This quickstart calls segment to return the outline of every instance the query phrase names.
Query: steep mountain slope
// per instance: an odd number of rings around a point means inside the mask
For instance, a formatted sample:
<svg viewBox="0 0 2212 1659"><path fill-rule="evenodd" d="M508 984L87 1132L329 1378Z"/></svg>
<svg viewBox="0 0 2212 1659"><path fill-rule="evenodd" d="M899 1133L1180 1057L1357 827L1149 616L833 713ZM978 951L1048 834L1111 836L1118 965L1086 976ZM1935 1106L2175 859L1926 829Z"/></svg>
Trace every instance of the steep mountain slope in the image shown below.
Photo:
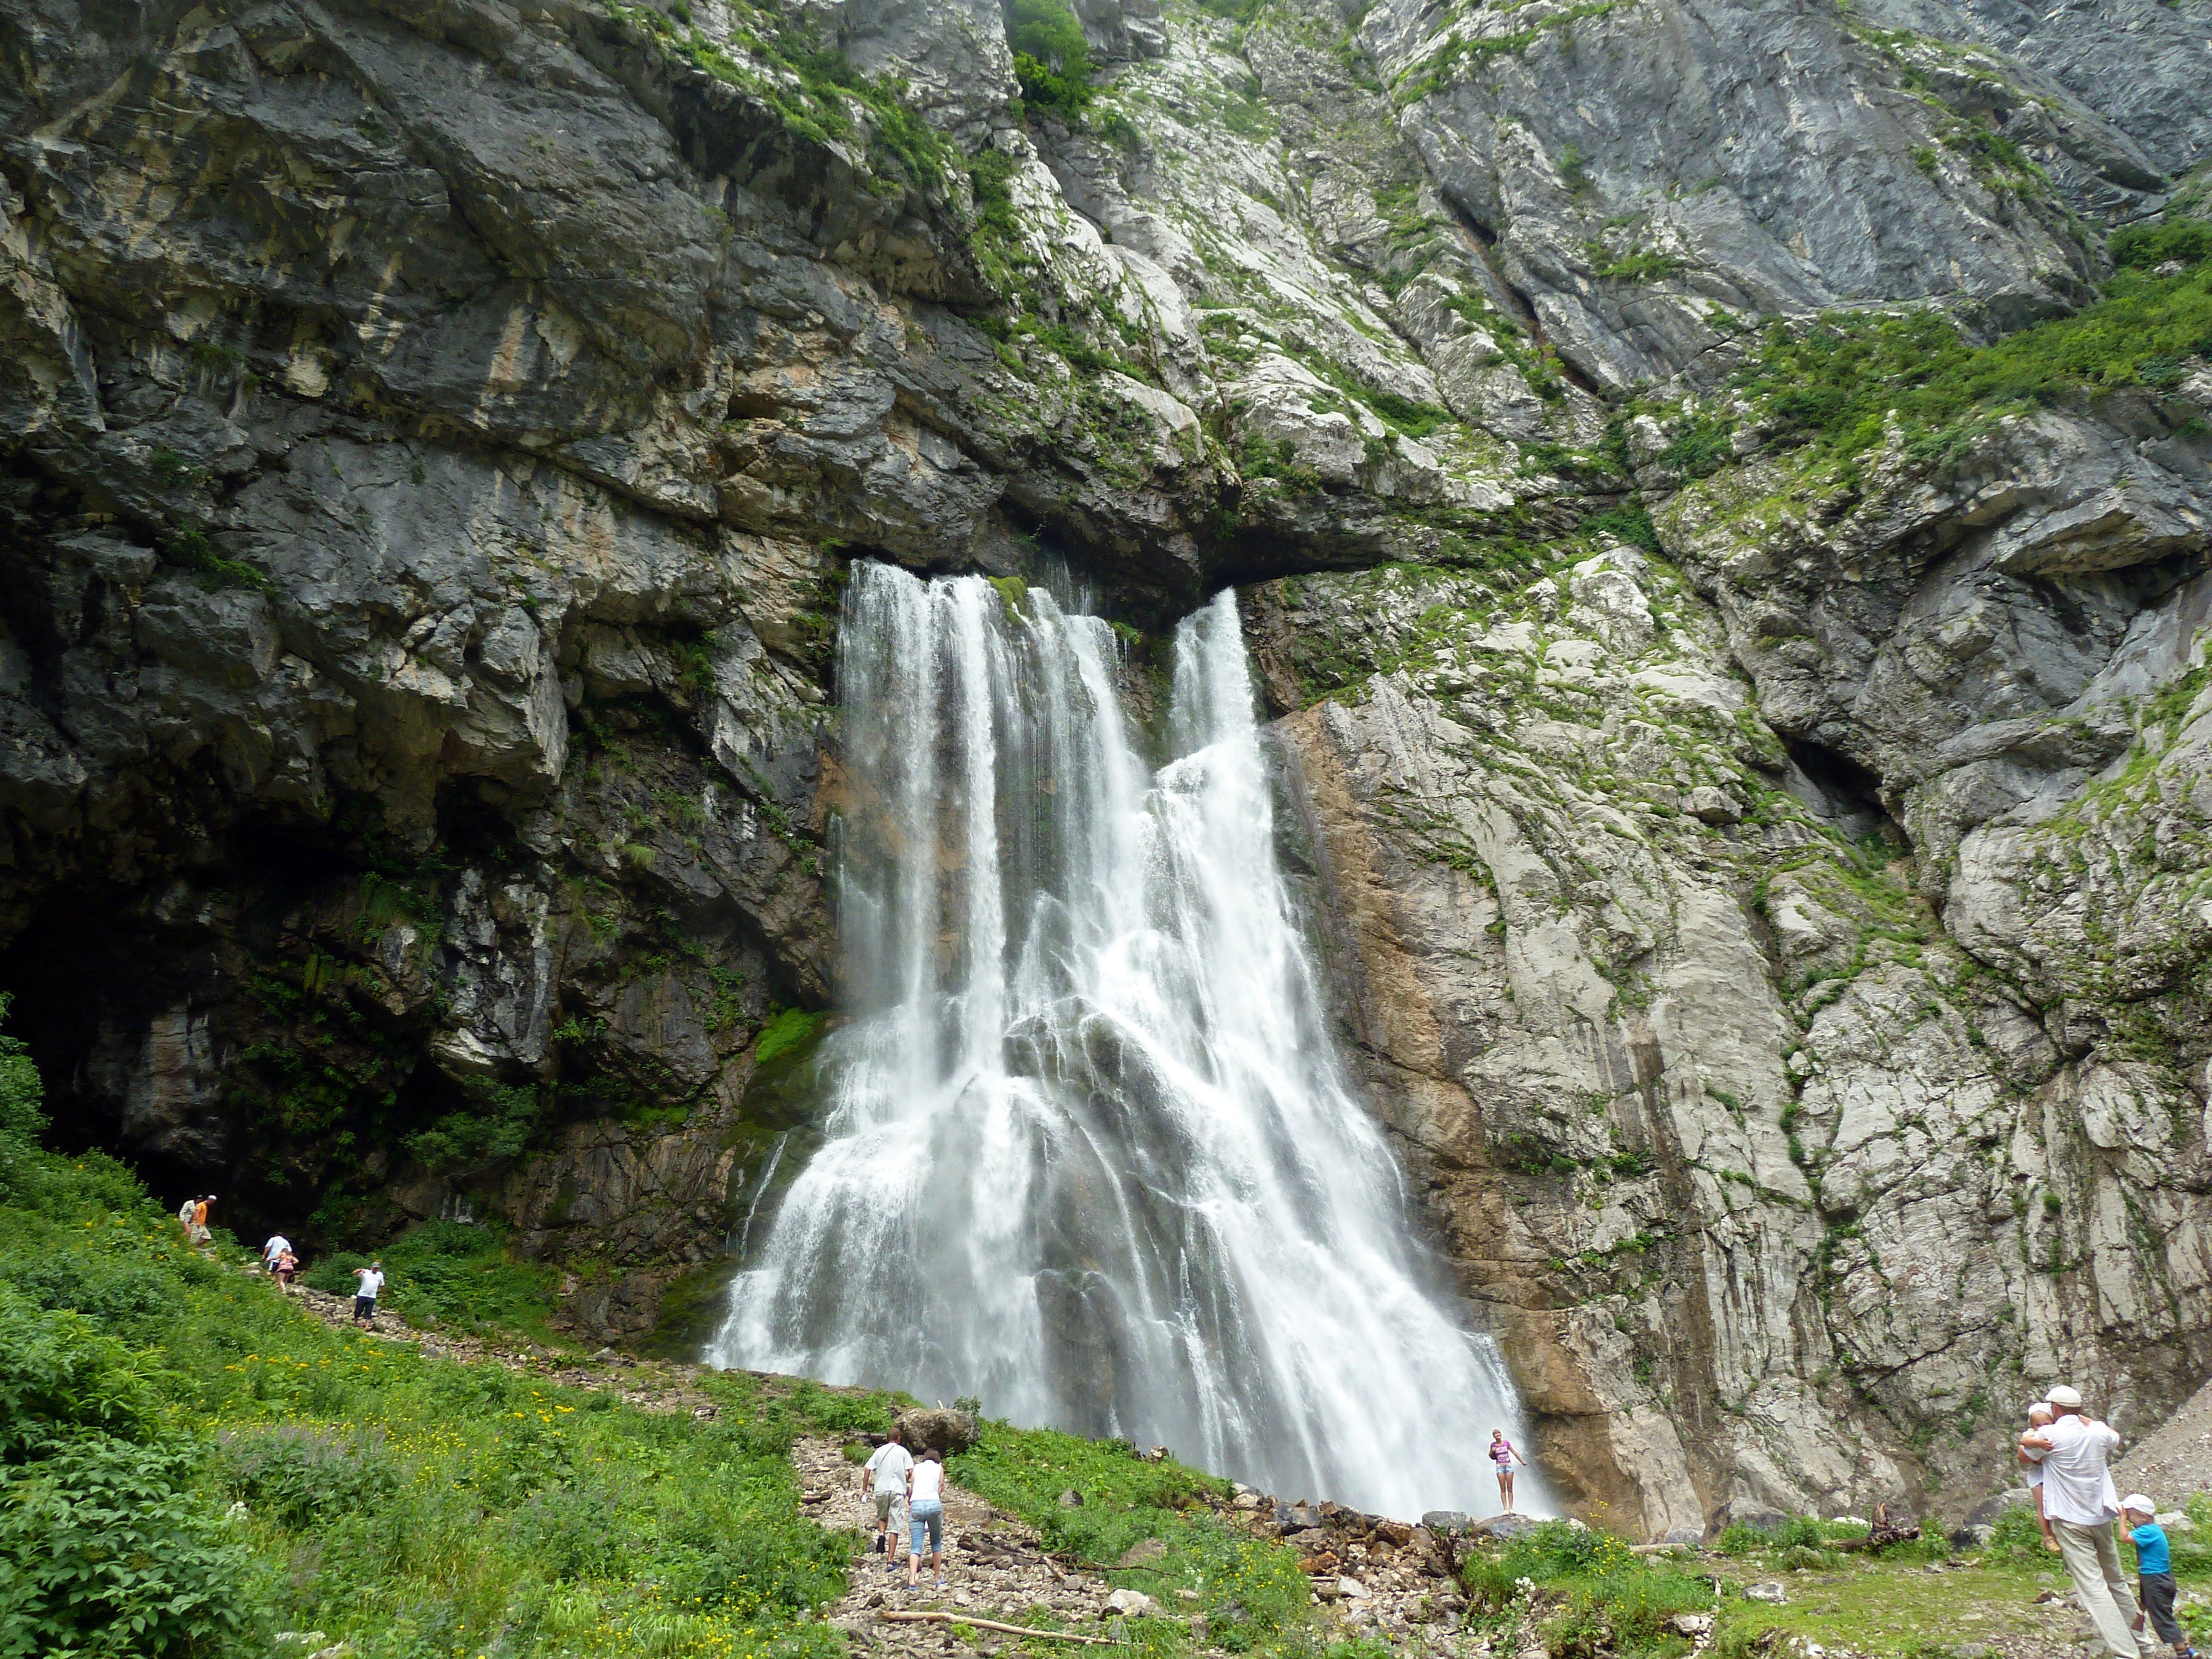
<svg viewBox="0 0 2212 1659"><path fill-rule="evenodd" d="M2209 1355L2206 543L2212 538L2212 243L2192 240L2212 124L2209 6L1601 0L1601 3L1079 5L1096 93L1016 56L995 5L251 3L120 9L0 0L0 964L74 1142L116 1147L171 1188L216 1186L241 1219L313 1213L333 1239L421 1216L495 1213L563 1275L565 1316L594 1335L638 1336L690 1301L809 1146L805 1060L835 986L823 872L841 790L830 668L839 586L851 557L1036 577L1067 565L1139 629L1237 581L1315 826L1316 900L1377 1109L1424 1165L1466 1288L1508 1338L1564 1490L1664 1531L1757 1511L1968 1489L2012 1398L2062 1370L2088 1376L2124 1419L2177 1403Z"/></svg>

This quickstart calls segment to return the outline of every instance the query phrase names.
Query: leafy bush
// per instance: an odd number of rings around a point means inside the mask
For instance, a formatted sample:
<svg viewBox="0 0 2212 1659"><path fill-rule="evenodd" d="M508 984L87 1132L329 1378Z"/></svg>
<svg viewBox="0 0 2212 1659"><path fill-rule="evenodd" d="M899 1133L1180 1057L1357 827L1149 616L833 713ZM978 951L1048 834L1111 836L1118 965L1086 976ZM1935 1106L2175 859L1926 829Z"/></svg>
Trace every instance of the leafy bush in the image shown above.
<svg viewBox="0 0 2212 1659"><path fill-rule="evenodd" d="M2153 269L2164 263L2177 260L2185 264L2195 264L2212 258L2212 222L2187 218L2169 218L2154 224L2126 227L2112 235L2109 249L2116 264L2121 268Z"/></svg>
<svg viewBox="0 0 2212 1659"><path fill-rule="evenodd" d="M246 1596L247 1556L207 1515L205 1501L187 1489L202 1453L174 1442L145 1445L97 1432L71 1438L34 1463L0 1468L0 1656L78 1655L126 1659L192 1659L245 1650L254 1626Z"/></svg>
<svg viewBox="0 0 2212 1659"><path fill-rule="evenodd" d="M11 1285L0 1281L0 1462L16 1466L45 1456L88 1431L129 1439L142 1438L150 1407L148 1391L127 1351L77 1315L39 1310Z"/></svg>
<svg viewBox="0 0 2212 1659"><path fill-rule="evenodd" d="M1091 82L1091 62L1079 22L1065 0L1006 0L1007 41L1014 54L1016 71L1024 99L1030 104L1055 109L1073 120L1095 100L1096 92Z"/></svg>
<svg viewBox="0 0 2212 1659"><path fill-rule="evenodd" d="M2016 1505L2008 1508L1993 1523L1991 1539L1984 1547L1984 1559L1990 1561L2033 1565L2043 1564L2048 1555L2042 1542L2041 1530L2033 1510Z"/></svg>
<svg viewBox="0 0 2212 1659"><path fill-rule="evenodd" d="M222 1444L218 1468L228 1489L249 1505L288 1527L303 1527L318 1519L345 1513L388 1495L398 1484L380 1435L368 1431L345 1436L307 1427L284 1425L263 1431L228 1436Z"/></svg>
<svg viewBox="0 0 2212 1659"><path fill-rule="evenodd" d="M25 1158L35 1148L44 1127L42 1081L22 1042L11 1036L0 1032L0 1195L13 1191ZM11 1000L10 994L0 992L0 1022L5 1021Z"/></svg>

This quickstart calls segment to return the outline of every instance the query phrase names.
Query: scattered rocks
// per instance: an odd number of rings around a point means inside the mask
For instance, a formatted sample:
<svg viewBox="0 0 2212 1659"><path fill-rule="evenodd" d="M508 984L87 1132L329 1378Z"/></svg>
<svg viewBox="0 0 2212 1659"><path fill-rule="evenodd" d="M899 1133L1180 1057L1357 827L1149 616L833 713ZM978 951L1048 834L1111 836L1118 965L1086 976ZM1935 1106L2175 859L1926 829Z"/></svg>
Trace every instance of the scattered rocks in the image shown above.
<svg viewBox="0 0 2212 1659"><path fill-rule="evenodd" d="M1126 1617L1150 1616L1158 1612L1158 1604L1152 1596L1133 1589L1123 1588L1114 1590L1107 1598L1105 1605L1109 1612Z"/></svg>

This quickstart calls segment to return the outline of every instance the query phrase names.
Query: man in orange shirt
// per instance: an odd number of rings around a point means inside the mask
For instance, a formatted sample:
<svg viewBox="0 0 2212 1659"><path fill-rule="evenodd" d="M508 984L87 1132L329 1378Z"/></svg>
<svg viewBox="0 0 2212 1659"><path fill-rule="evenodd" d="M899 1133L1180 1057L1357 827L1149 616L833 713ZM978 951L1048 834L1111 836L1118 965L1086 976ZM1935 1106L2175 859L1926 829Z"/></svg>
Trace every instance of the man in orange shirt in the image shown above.
<svg viewBox="0 0 2212 1659"><path fill-rule="evenodd" d="M208 1224L210 1206L216 1195L208 1194L195 1205L192 1239L196 1244L211 1243L211 1233Z"/></svg>

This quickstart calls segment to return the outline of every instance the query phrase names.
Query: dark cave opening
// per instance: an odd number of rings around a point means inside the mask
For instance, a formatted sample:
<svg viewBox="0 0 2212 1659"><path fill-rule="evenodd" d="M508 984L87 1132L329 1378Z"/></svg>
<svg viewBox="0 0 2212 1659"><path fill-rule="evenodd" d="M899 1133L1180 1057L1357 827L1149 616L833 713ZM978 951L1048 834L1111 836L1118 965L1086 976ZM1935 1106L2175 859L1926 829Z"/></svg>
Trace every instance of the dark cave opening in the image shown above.
<svg viewBox="0 0 2212 1659"><path fill-rule="evenodd" d="M1784 786L1811 811L1834 822L1839 830L1855 842L1876 835L1900 853L1911 851L1911 839L1892 815L1882 793L1882 780L1878 773L1838 750L1807 738L1784 736L1783 740L1792 767Z"/></svg>

